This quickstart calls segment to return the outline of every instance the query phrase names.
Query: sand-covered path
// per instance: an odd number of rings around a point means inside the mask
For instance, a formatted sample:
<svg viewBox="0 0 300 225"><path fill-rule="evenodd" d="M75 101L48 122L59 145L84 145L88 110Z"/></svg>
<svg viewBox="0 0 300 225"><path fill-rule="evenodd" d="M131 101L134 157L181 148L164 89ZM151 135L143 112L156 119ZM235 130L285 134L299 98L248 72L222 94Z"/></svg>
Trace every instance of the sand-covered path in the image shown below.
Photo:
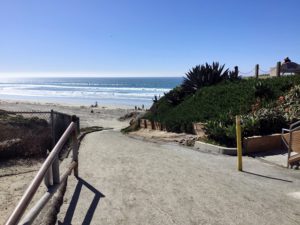
<svg viewBox="0 0 300 225"><path fill-rule="evenodd" d="M179 224L183 225L194 224L273 224L299 224L300 218L300 175L299 171L290 170L263 163L255 159L244 158L244 173L236 171L236 158L227 156L202 153L174 145L152 143L130 138L117 131L110 131L93 133L85 137L80 148L79 167L80 179L70 176L64 202L58 217L58 224L128 224L132 225L147 224Z"/></svg>

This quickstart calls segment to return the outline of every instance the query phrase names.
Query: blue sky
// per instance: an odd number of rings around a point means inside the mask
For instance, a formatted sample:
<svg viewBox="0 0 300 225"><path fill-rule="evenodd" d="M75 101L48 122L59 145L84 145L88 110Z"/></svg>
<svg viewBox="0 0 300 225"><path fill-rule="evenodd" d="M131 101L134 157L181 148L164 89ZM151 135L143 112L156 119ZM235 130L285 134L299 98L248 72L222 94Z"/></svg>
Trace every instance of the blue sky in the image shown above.
<svg viewBox="0 0 300 225"><path fill-rule="evenodd" d="M253 0L249 1L243 0L196 1L190 0L175 1L167 0L134 0L130 1L122 0L88 0L84 1L70 0L40 0L36 1L28 0L0 0L0 72L2 76L12 74L33 74L42 76L51 75L68 75L131 76L181 76L195 65L207 62L218 61L230 67L238 65L243 72L251 71L256 63L261 64L261 68L265 70L274 65L288 55L295 62L300 62L300 21L299 16L300 0Z"/></svg>

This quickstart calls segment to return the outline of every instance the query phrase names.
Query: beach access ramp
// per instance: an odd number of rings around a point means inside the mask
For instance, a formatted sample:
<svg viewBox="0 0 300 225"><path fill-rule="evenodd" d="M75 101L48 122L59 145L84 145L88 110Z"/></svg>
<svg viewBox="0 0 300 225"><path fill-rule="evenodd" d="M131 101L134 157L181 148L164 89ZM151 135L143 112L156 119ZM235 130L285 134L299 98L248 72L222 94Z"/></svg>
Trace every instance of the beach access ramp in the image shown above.
<svg viewBox="0 0 300 225"><path fill-rule="evenodd" d="M236 167L236 157L203 153L173 144L147 142L129 137L115 130L111 130L88 134L82 141L79 152L79 177L70 176L64 199L57 218L57 224L182 224L298 224L300 218L299 209L299 193L300 175L298 171L292 170L264 163L252 158L244 157L244 172L237 172Z"/></svg>

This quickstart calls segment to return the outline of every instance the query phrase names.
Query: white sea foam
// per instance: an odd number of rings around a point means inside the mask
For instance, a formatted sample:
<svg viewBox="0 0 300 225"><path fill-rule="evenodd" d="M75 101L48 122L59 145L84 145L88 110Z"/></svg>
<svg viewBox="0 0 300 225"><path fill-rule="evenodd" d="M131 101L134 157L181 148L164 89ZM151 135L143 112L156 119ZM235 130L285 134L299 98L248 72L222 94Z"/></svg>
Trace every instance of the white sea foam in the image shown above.
<svg viewBox="0 0 300 225"><path fill-rule="evenodd" d="M23 89L42 89L47 88L60 89L64 89L91 90L100 91L104 90L117 91L135 91L154 92L167 92L171 89L165 88L157 88L137 87L93 87L87 86L89 87L81 86L72 86L52 85L46 85L40 84L42 85L30 84L0 84L0 89L4 88L8 88Z"/></svg>
<svg viewBox="0 0 300 225"><path fill-rule="evenodd" d="M90 99L91 101L98 100L108 99L115 100L130 101L135 100L140 102L144 102L149 105L154 95L161 96L166 92L170 89L144 88L119 88L97 87L93 88L89 87L80 88L70 87L65 87L57 86L57 88L52 85L40 85L42 86L31 85L17 86L19 85L8 86L0 85L0 96L18 96L23 97L42 98L46 98L50 96L53 98L75 98L79 100L86 100ZM54 90L40 90L46 87L50 87L54 89ZM58 88L65 89L63 90L55 90ZM74 89L79 89L75 91Z"/></svg>
<svg viewBox="0 0 300 225"><path fill-rule="evenodd" d="M81 101L88 102L99 101L103 100L109 102L117 102L135 104L141 104L150 105L154 96L163 96L163 94L171 89L170 85L167 80L163 81L154 79L149 81L141 78L139 81L132 81L132 79L127 79L113 80L109 79L89 80L85 78L81 81L72 82L71 80L65 80L62 78L55 80L47 80L42 78L35 80L17 80L9 82L10 81L0 83L0 98L7 98L22 99L22 98L38 100L39 99L66 99L79 102ZM165 82L163 84L159 82Z"/></svg>

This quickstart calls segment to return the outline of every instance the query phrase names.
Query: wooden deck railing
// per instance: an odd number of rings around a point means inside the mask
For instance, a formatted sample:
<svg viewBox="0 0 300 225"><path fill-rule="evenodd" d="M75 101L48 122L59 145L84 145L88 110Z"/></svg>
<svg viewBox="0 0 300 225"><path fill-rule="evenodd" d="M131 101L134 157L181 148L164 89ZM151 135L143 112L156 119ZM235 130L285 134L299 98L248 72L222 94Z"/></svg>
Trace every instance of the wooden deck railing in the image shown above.
<svg viewBox="0 0 300 225"><path fill-rule="evenodd" d="M67 178L71 173L74 169L74 175L78 177L78 152L77 127L76 121L78 121L77 117L73 116L72 121L52 150L44 162L36 175L30 184L14 210L4 225L17 225L21 219L24 213L41 183L44 178L48 190L42 197L27 214L22 220L21 224L31 224L58 188ZM73 155L72 162L69 166L66 172L61 176L59 170L59 162L58 155L64 145L71 136L72 140L72 145Z"/></svg>

